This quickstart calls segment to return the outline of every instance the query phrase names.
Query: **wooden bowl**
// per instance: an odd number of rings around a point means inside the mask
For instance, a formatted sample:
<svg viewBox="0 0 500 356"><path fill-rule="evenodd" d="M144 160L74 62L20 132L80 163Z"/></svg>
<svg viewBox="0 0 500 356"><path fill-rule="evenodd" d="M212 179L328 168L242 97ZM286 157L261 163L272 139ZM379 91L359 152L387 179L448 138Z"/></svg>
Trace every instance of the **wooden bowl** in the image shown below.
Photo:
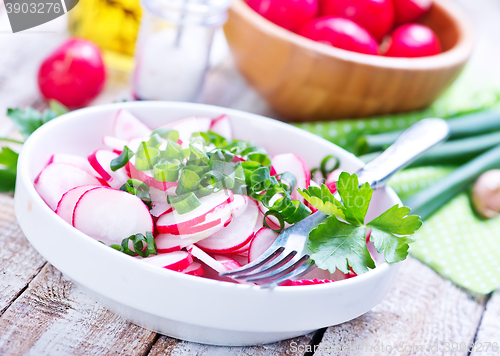
<svg viewBox="0 0 500 356"><path fill-rule="evenodd" d="M427 107L456 79L470 56L473 48L473 39L471 27L467 19L453 3L447 0L435 0L430 10L420 22L430 27L437 34L444 52L434 56L415 58L394 58L361 54L336 48L310 40L277 26L256 13L241 0L234 0L224 30L238 68L251 85L259 92L272 108L292 121L311 121L363 117L380 114L410 111Z"/></svg>

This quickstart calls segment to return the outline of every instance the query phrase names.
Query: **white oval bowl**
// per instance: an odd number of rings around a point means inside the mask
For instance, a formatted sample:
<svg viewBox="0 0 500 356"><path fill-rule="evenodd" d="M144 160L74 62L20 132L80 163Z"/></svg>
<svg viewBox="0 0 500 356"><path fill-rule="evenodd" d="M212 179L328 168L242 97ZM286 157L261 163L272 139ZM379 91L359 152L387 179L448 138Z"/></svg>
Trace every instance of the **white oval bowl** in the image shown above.
<svg viewBox="0 0 500 356"><path fill-rule="evenodd" d="M103 147L101 139L104 134L111 134L114 115L119 108L127 109L152 128L189 116L215 116L225 113L230 118L235 138L250 140L267 149L270 155L293 152L301 156L310 167L317 167L326 155L333 154L340 158L342 170L354 172L363 165L356 157L324 139L290 125L260 116L230 109L199 104L171 102L128 102L93 107L71 112L41 127L27 140L19 157L15 199L16 216L25 235L38 252L65 275L113 312L141 326L175 338L207 344L238 346L269 343L305 334L316 329L345 322L364 314L380 302L393 284L399 265L390 265L379 259L377 268L357 277L329 284L263 289L256 286L235 284L197 277L151 266L105 246L67 224L48 207L34 189L33 181L53 153L67 153L85 156L91 151ZM367 218L374 217L400 201L391 188L381 188L374 193Z"/></svg>

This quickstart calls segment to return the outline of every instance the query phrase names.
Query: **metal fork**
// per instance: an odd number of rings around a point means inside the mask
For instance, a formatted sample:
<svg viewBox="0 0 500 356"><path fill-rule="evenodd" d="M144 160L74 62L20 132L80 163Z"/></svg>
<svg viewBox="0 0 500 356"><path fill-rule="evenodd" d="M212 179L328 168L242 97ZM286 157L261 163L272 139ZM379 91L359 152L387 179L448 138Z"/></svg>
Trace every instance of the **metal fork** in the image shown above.
<svg viewBox="0 0 500 356"><path fill-rule="evenodd" d="M307 273L314 267L314 263L310 258L310 252L305 244L309 232L328 216L319 211L305 219L283 230L272 245L257 259L241 268L221 273L220 275L252 283L256 283L262 287L269 287L274 286L285 280L297 278ZM394 144L362 168L356 172L360 185L368 182L372 188L377 189L385 184L391 176L430 149L445 140L449 135L449 125L442 119L424 119L412 126L401 134ZM340 200L339 196L336 192L335 197Z"/></svg>

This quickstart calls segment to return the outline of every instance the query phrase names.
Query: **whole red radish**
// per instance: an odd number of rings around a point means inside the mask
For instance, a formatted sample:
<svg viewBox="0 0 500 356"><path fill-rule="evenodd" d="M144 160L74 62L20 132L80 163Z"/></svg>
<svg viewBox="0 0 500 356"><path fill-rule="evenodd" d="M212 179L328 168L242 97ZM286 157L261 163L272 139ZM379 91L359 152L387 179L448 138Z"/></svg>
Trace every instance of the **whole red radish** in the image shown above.
<svg viewBox="0 0 500 356"><path fill-rule="evenodd" d="M316 41L331 45L338 48L361 53L374 55L378 55L378 46L376 41L370 33L360 26L348 19L333 16L331 17L325 17L316 19L304 25L298 33L303 36Z"/></svg>
<svg viewBox="0 0 500 356"><path fill-rule="evenodd" d="M41 92L46 99L54 99L71 108L78 108L86 105L100 93L104 85L106 76L105 67L99 49L92 43L88 41L80 39L71 39L59 47L43 61L38 73L38 84Z"/></svg>
<svg viewBox="0 0 500 356"><path fill-rule="evenodd" d="M394 24L394 8L391 0L322 0L320 7L320 16L337 16L349 19L355 22L370 32L375 39L379 41L390 31Z"/></svg>
<svg viewBox="0 0 500 356"><path fill-rule="evenodd" d="M399 27L392 33L389 42L388 48L384 55L391 57L420 57L436 55L441 53L441 46L439 40L432 30L424 25L416 24L407 24Z"/></svg>
<svg viewBox="0 0 500 356"><path fill-rule="evenodd" d="M288 30L295 31L299 29L303 24L317 16L319 9L318 0L246 0L247 4L255 11L270 21Z"/></svg>
<svg viewBox="0 0 500 356"><path fill-rule="evenodd" d="M395 15L395 24L398 25L414 22L423 16L430 8L432 4L432 0L392 0L394 5Z"/></svg>

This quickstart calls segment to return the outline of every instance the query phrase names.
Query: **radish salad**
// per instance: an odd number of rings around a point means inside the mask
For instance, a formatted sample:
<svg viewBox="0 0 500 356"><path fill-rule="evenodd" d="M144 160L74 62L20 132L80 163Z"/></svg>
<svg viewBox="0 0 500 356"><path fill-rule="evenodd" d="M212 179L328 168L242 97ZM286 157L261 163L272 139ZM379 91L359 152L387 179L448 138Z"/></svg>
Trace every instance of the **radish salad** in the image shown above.
<svg viewBox="0 0 500 356"><path fill-rule="evenodd" d="M319 170L325 183L321 187L311 180L311 172L304 161L294 153L279 154L272 157L268 156L264 148L233 138L229 117L224 115L215 118L203 117L189 117L152 130L129 112L122 109L117 112L113 125L113 135L101 137L105 148L98 148L85 157L61 153L54 153L35 180L35 189L47 204L57 215L77 229L100 242L151 265L191 275L236 283L233 279L220 277L219 273L238 268L256 259L272 244L282 229L303 219L318 209L330 215L326 224L319 225L317 234L328 235L331 229L342 230L348 224L362 242L357 251L345 250L345 255L334 261L331 254L324 260L322 256L332 243L325 244L312 234L308 245L316 255L318 266L298 281L285 281L280 285L303 285L325 283L353 277L375 266L375 252L385 252L387 262L396 262L401 259L388 260L388 250L394 245L397 250L406 252L409 238L388 240L388 233L376 225L354 224L348 218L352 212L350 207L337 204L332 208L333 197L339 177L338 162L331 156L324 159ZM387 226L390 219L394 219L397 206L382 215L390 213L380 225ZM342 245L359 245L359 242L349 241L334 235L331 240L342 241ZM343 184L353 177L357 190L357 177L342 173ZM367 187L357 192L366 196ZM399 217L414 221L405 213ZM326 169L331 162L337 163ZM346 191L339 186L339 192Z"/></svg>

